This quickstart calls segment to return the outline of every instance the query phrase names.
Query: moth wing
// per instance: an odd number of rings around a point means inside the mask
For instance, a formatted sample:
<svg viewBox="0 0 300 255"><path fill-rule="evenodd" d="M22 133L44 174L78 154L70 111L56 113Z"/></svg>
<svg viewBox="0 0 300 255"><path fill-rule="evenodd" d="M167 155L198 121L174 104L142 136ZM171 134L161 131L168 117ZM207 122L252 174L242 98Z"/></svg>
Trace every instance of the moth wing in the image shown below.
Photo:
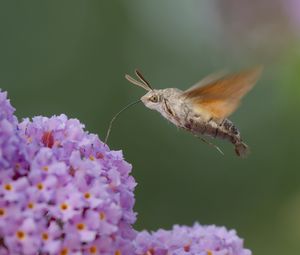
<svg viewBox="0 0 300 255"><path fill-rule="evenodd" d="M224 77L224 76L228 73L224 70L217 72L209 75L199 81L191 87L184 92L187 93L194 90L195 89L208 85Z"/></svg>
<svg viewBox="0 0 300 255"><path fill-rule="evenodd" d="M260 66L249 70L242 71L238 73L225 76L223 78L215 79L211 79L212 76L208 76L198 83L198 86L194 86L183 93L184 97L192 102L195 110L202 113L204 111L212 117L216 119L223 119L227 117L235 111L239 105L240 101L245 94L250 91L255 84L259 77L262 71L262 67Z"/></svg>

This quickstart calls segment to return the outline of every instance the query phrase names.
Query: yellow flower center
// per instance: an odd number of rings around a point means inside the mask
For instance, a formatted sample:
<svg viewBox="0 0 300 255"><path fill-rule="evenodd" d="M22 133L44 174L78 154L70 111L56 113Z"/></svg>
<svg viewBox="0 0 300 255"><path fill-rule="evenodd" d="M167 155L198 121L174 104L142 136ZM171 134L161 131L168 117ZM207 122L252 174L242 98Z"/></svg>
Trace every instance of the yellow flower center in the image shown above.
<svg viewBox="0 0 300 255"><path fill-rule="evenodd" d="M0 209L0 217L4 216L5 214L5 209L1 208Z"/></svg>
<svg viewBox="0 0 300 255"><path fill-rule="evenodd" d="M96 246L92 246L89 248L89 252L92 254L96 254L97 252L97 247Z"/></svg>
<svg viewBox="0 0 300 255"><path fill-rule="evenodd" d="M80 231L84 230L85 228L85 224L81 223L78 223L77 225L77 229Z"/></svg>
<svg viewBox="0 0 300 255"><path fill-rule="evenodd" d="M68 205L66 203L62 203L60 206L61 210L67 210L68 209Z"/></svg>
<svg viewBox="0 0 300 255"><path fill-rule="evenodd" d="M45 166L41 168L45 171L48 171L49 167L48 169L48 166Z"/></svg>
<svg viewBox="0 0 300 255"><path fill-rule="evenodd" d="M10 191L13 189L12 185L10 184L5 184L4 187L5 190Z"/></svg>
<svg viewBox="0 0 300 255"><path fill-rule="evenodd" d="M92 155L90 155L89 158L92 162L93 161L95 160L95 157Z"/></svg>
<svg viewBox="0 0 300 255"><path fill-rule="evenodd" d="M105 213L104 212L100 212L99 215L100 220L104 220L105 218Z"/></svg>
<svg viewBox="0 0 300 255"><path fill-rule="evenodd" d="M84 194L84 196L87 200L88 199L91 197L91 194L87 192Z"/></svg>
<svg viewBox="0 0 300 255"><path fill-rule="evenodd" d="M40 190L42 190L44 187L42 183L38 183L40 184L37 184L37 188Z"/></svg>
<svg viewBox="0 0 300 255"><path fill-rule="evenodd" d="M24 240L26 235L25 234L23 231L17 231L16 235L19 240Z"/></svg>
<svg viewBox="0 0 300 255"><path fill-rule="evenodd" d="M34 203L30 202L29 202L27 206L29 209L33 209L34 207Z"/></svg>
<svg viewBox="0 0 300 255"><path fill-rule="evenodd" d="M67 248L63 248L60 253L60 255L67 255L68 253L68 249Z"/></svg>
<svg viewBox="0 0 300 255"><path fill-rule="evenodd" d="M46 241L50 238L49 237L48 233L43 233L42 235L42 239L45 241Z"/></svg>
<svg viewBox="0 0 300 255"><path fill-rule="evenodd" d="M114 255L122 255L121 251L120 250L116 250Z"/></svg>
<svg viewBox="0 0 300 255"><path fill-rule="evenodd" d="M207 255L213 255L213 252L209 250L207 250Z"/></svg>

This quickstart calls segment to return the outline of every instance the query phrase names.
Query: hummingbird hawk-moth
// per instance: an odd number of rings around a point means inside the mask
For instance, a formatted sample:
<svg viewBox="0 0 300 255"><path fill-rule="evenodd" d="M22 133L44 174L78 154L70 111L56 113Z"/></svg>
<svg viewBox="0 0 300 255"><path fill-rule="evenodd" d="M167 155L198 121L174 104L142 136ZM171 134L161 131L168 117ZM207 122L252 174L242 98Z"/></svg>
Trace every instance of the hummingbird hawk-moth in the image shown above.
<svg viewBox="0 0 300 255"><path fill-rule="evenodd" d="M207 136L215 138L219 138L227 140L234 145L237 156L245 156L248 151L248 147L243 141L239 131L236 127L227 117L231 115L237 108L242 98L256 83L262 71L262 67L255 67L255 68L228 75L221 74L221 73L210 75L200 81L190 88L185 91L176 88L158 89L153 89L149 82L143 76L140 71L135 70L135 74L138 79L135 79L126 73L125 78L130 82L145 89L147 92L141 99L133 104L142 101L146 107L159 112L164 117L176 126L190 132L209 144L214 146L221 152L219 148L211 143L206 141L202 136Z"/></svg>

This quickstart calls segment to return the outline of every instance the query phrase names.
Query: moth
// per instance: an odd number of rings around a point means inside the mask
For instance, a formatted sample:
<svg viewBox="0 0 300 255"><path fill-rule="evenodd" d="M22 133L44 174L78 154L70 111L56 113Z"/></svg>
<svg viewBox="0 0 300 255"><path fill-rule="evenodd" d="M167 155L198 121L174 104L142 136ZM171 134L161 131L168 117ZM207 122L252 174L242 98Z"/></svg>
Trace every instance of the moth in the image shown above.
<svg viewBox="0 0 300 255"><path fill-rule="evenodd" d="M204 141L220 150L218 147L205 140L202 136L208 136L214 138L218 138L227 140L234 145L235 151L238 156L246 156L248 152L248 147L243 141L240 133L237 128L228 118L238 107L242 98L251 90L256 83L262 72L262 67L260 66L254 68L236 73L227 75L220 73L210 75L201 80L190 88L184 91L176 88L158 89L153 89L149 82L146 80L140 71L135 70L136 79L127 74L124 76L128 81L146 90L148 92L137 102L142 101L147 108L157 111L165 118L176 126L189 132L200 138Z"/></svg>

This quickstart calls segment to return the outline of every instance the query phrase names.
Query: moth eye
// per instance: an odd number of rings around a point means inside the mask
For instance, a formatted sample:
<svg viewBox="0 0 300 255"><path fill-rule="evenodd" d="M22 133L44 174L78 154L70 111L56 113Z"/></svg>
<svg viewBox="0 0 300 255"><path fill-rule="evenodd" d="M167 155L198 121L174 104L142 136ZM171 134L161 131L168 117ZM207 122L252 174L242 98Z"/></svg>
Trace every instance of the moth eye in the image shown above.
<svg viewBox="0 0 300 255"><path fill-rule="evenodd" d="M158 101L158 96L154 95L150 97L149 100L154 103L157 103Z"/></svg>

